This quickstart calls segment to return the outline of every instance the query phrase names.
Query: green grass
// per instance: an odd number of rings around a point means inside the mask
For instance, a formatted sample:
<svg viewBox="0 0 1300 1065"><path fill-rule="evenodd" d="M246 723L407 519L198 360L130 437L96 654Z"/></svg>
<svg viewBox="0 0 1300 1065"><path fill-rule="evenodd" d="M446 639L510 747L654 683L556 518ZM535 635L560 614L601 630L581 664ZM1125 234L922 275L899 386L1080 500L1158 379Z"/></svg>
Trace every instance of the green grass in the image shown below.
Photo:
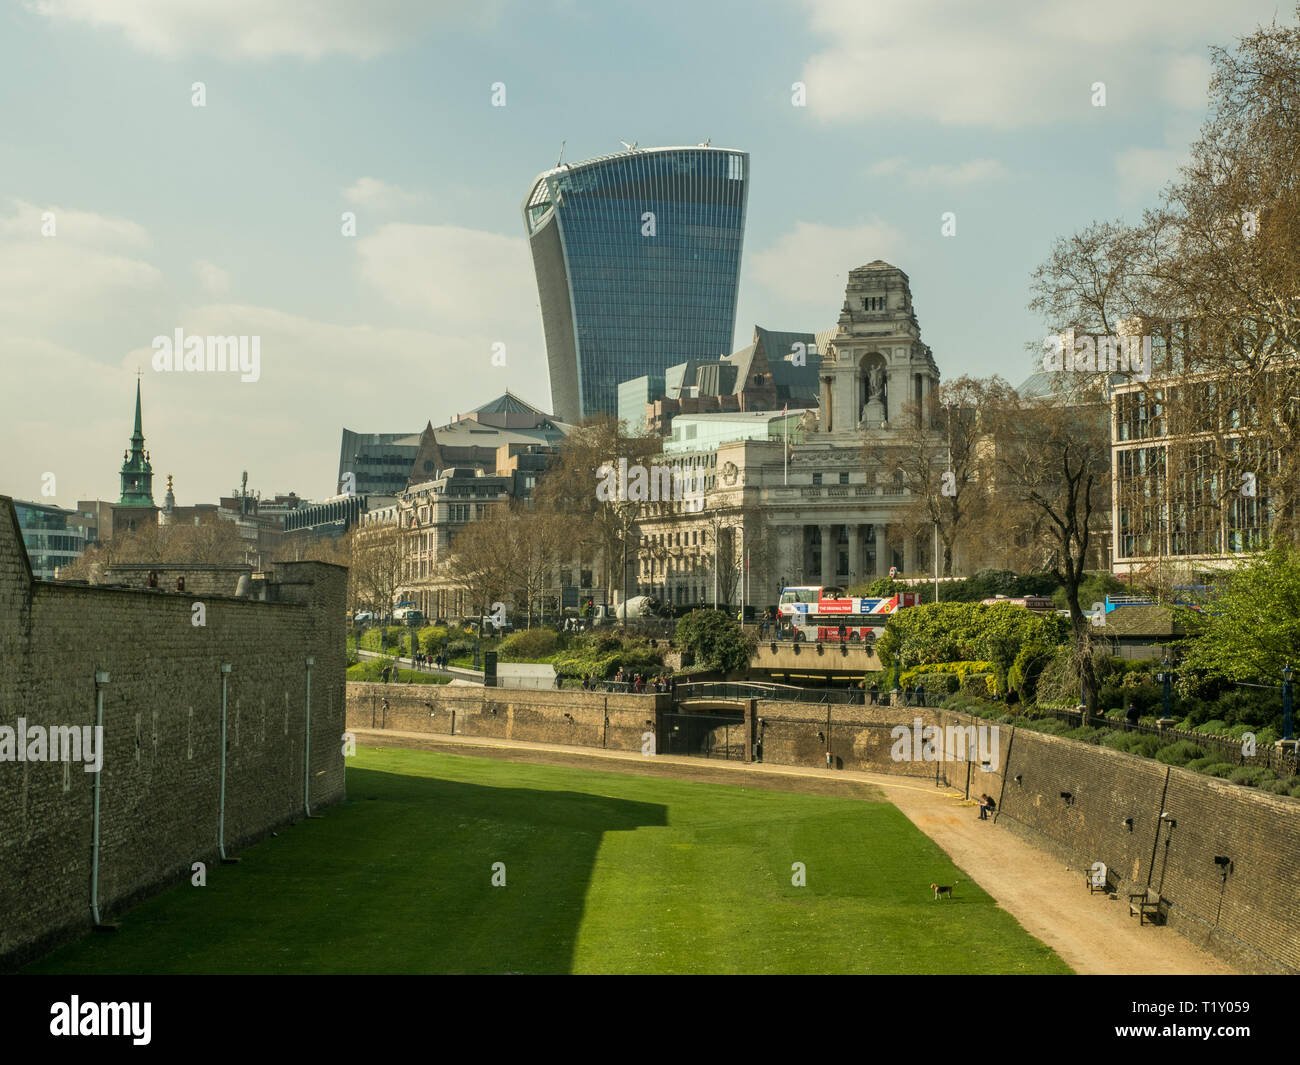
<svg viewBox="0 0 1300 1065"><path fill-rule="evenodd" d="M183 884L125 914L116 935L92 934L29 967L40 973L830 973L1064 973L1070 970L1048 947L1036 941L890 804L396 749L361 748L348 765L348 801L242 852L240 866L209 866L206 888ZM960 881L953 901L933 902L927 885ZM792 862L806 864L807 887L792 886ZM492 863L505 862L507 885L492 887Z"/></svg>

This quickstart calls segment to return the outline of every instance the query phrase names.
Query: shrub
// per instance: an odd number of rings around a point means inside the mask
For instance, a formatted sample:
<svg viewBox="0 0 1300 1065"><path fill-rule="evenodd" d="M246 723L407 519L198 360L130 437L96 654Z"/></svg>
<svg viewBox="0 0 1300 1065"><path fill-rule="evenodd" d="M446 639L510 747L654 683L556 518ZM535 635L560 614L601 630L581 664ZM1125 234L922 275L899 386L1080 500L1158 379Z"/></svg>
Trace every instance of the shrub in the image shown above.
<svg viewBox="0 0 1300 1065"><path fill-rule="evenodd" d="M944 690L949 694L954 694L960 691L960 680L958 676L950 674L944 680Z"/></svg>
<svg viewBox="0 0 1300 1065"><path fill-rule="evenodd" d="M1185 764L1185 768L1197 772L1203 772L1207 766L1218 764L1218 755L1207 755L1190 760Z"/></svg>
<svg viewBox="0 0 1300 1065"><path fill-rule="evenodd" d="M1124 751L1130 751L1135 744L1138 737L1137 733L1121 731L1111 733L1102 740L1102 745L1115 750Z"/></svg>
<svg viewBox="0 0 1300 1065"><path fill-rule="evenodd" d="M1155 754L1164 744L1160 737L1153 735L1139 734L1138 740L1132 749L1132 753L1138 754L1144 757L1153 758Z"/></svg>
<svg viewBox="0 0 1300 1065"><path fill-rule="evenodd" d="M1274 779L1263 786L1265 790L1273 794L1280 795L1288 795L1291 789L1294 785L1293 781L1289 779Z"/></svg>
<svg viewBox="0 0 1300 1065"><path fill-rule="evenodd" d="M1203 774L1219 778L1227 778L1240 767L1224 762L1217 762L1209 765L1201 770Z"/></svg>
<svg viewBox="0 0 1300 1065"><path fill-rule="evenodd" d="M1041 642L1032 640L1024 643L1017 654L1007 674L1007 684L1009 689L1018 693L1023 701L1030 702L1035 701L1038 682L1043 669L1051 662L1056 649Z"/></svg>
<svg viewBox="0 0 1300 1065"><path fill-rule="evenodd" d="M987 698L995 693L995 682L992 674L983 673L967 675L960 680L960 693L972 698Z"/></svg>
<svg viewBox="0 0 1300 1065"><path fill-rule="evenodd" d="M1300 782L1292 785L1288 793L1290 797L1300 798Z"/></svg>
<svg viewBox="0 0 1300 1065"><path fill-rule="evenodd" d="M1109 734L1108 730L1086 726L1080 726L1069 730L1062 734L1065 738L1078 740L1097 745L1102 741L1103 737Z"/></svg>
<svg viewBox="0 0 1300 1065"><path fill-rule="evenodd" d="M1168 765L1179 766L1186 766L1190 761L1204 757L1206 753L1201 748L1191 741L1183 740L1162 747L1156 751L1154 756L1156 760Z"/></svg>
<svg viewBox="0 0 1300 1065"><path fill-rule="evenodd" d="M1235 767L1228 777L1231 783L1241 784L1252 787L1258 785L1261 781L1264 770L1260 767L1248 766Z"/></svg>
<svg viewBox="0 0 1300 1065"><path fill-rule="evenodd" d="M899 683L904 686L919 680L928 687L931 681L930 675L942 675L944 682L954 678L960 686L960 681L971 675L994 673L995 667L991 661L956 661L919 665L901 672Z"/></svg>
<svg viewBox="0 0 1300 1065"><path fill-rule="evenodd" d="M503 662L542 662L547 660L559 650L559 634L548 628L535 628L514 633L505 637L497 648L499 660Z"/></svg>
<svg viewBox="0 0 1300 1065"><path fill-rule="evenodd" d="M430 654L435 654L441 651L442 645L449 637L449 630L444 626L428 626L419 630L419 639L421 650Z"/></svg>
<svg viewBox="0 0 1300 1065"><path fill-rule="evenodd" d="M1224 735L1227 729L1227 722L1221 719L1212 719L1198 726L1194 729L1197 733L1211 735Z"/></svg>
<svg viewBox="0 0 1300 1065"><path fill-rule="evenodd" d="M679 620L675 632L675 643L696 653L696 662L708 668L724 671L745 669L748 665L756 647L756 638L745 633L735 620L720 610L695 610Z"/></svg>

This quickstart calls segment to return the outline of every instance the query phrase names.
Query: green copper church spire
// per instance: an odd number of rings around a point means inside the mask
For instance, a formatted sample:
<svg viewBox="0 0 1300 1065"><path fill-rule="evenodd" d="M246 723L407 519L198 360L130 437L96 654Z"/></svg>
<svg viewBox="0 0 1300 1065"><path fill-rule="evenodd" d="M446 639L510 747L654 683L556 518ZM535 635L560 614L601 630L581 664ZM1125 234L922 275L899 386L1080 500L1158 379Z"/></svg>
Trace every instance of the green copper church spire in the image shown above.
<svg viewBox="0 0 1300 1065"><path fill-rule="evenodd" d="M139 379L137 387L134 428L129 451L124 454L124 461L121 471L121 497L118 505L135 506L153 506L152 491L152 468L148 454L144 449L144 438L142 430L141 396Z"/></svg>

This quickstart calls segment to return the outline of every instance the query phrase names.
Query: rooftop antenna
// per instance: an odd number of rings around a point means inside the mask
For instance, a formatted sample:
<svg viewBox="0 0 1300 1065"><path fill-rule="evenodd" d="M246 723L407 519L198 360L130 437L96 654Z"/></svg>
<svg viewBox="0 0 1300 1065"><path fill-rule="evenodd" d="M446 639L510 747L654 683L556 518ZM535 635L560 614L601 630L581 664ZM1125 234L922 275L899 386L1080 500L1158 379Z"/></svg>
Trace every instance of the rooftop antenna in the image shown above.
<svg viewBox="0 0 1300 1065"><path fill-rule="evenodd" d="M561 166L563 157L563 154L567 141L562 141L560 152L555 165L557 168Z"/></svg>

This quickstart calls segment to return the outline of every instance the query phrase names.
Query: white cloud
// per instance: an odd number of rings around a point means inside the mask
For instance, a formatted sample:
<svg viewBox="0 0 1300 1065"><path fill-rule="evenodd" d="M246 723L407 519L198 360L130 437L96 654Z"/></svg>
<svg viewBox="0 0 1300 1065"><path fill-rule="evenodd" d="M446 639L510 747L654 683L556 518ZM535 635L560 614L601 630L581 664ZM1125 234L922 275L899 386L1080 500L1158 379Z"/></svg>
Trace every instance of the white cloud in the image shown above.
<svg viewBox="0 0 1300 1065"><path fill-rule="evenodd" d="M976 159L954 164L946 163L923 166L912 166L902 157L893 157L881 161L868 168L869 176L887 176L900 173L908 183L957 186L1005 178L1010 173L1000 161L992 159Z"/></svg>
<svg viewBox="0 0 1300 1065"><path fill-rule="evenodd" d="M462 329L467 327L487 333L535 328L540 319L531 261L526 240L452 226L390 223L380 227L373 235L357 239L360 277L392 306L425 314L436 327Z"/></svg>
<svg viewBox="0 0 1300 1065"><path fill-rule="evenodd" d="M484 28L496 24L503 0L477 0L473 5L450 0L256 0L66 0L27 0L27 9L55 22L121 30L130 44L142 51L168 56L199 52L225 57L263 59L285 54L314 60L335 53L367 59L389 52L434 26Z"/></svg>
<svg viewBox="0 0 1300 1065"><path fill-rule="evenodd" d="M339 434L344 426L364 431L418 431L431 417L436 423L509 389L544 406L548 400L544 350L536 326L527 337L489 328L460 331L322 322L270 308L235 304L211 304L183 311L174 322L188 335L259 336L261 374L256 382L243 383L238 373L160 372L151 370L153 350L145 346L126 353L120 361L127 382L138 364L144 364L145 426L157 473L175 472L188 500L225 488L245 467L262 491L290 491L318 497L331 492L337 466ZM492 343L507 342L507 367L492 365ZM294 433L284 433L286 412L303 412L309 406L311 415L295 419Z"/></svg>
<svg viewBox="0 0 1300 1065"><path fill-rule="evenodd" d="M123 301L143 297L160 285L161 275L157 268L132 254L150 244L147 233L135 223L79 210L39 206L14 200L12 214L0 215L0 321L4 321L6 335L40 335L72 319L91 322L123 309ZM52 217L54 236L41 235Z"/></svg>
<svg viewBox="0 0 1300 1065"><path fill-rule="evenodd" d="M903 241L900 232L884 222L875 221L852 227L835 227L814 223L799 222L793 231L784 235L769 247L753 255L750 261L750 276L781 302L837 307L848 271L878 259L888 259L902 249Z"/></svg>
<svg viewBox="0 0 1300 1065"><path fill-rule="evenodd" d="M344 196L351 204L378 211L389 211L396 210L419 203L423 199L421 195L371 177L361 177L354 184L343 191Z"/></svg>
<svg viewBox="0 0 1300 1065"><path fill-rule="evenodd" d="M231 276L228 271L206 260L196 260L193 265L201 287L204 292L209 295L218 296L226 294L231 286Z"/></svg>
<svg viewBox="0 0 1300 1065"><path fill-rule="evenodd" d="M1086 119L1091 113L1091 83L1106 82L1109 108L1143 108L1153 101L1153 87L1178 107L1203 107L1207 66L1195 51L1211 41L1226 43L1273 17L1275 4L1266 0L1243 0L1229 7L1216 0L1162 0L1139 4L1126 0L1100 0L1084 6L1069 0L993 0L977 5L958 5L942 0L913 0L905 5L864 4L859 0L804 0L813 32L827 38L827 46L809 58L800 77L808 86L808 110L818 121L851 123L920 118L946 124L1008 129L1061 120Z"/></svg>

